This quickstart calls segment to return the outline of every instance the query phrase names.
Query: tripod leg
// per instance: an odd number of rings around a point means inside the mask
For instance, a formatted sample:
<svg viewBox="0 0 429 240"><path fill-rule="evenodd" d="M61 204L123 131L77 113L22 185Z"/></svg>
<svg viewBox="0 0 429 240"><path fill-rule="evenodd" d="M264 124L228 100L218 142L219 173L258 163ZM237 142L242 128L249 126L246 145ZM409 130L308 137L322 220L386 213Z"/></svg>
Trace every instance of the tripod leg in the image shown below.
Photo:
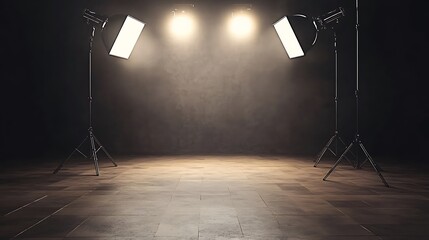
<svg viewBox="0 0 429 240"><path fill-rule="evenodd" d="M386 181L378 169L375 163L369 154L366 150L363 144L362 143L361 141L359 144L359 145L362 150L369 161L380 178L386 187L389 187L388 183Z"/></svg>
<svg viewBox="0 0 429 240"><path fill-rule="evenodd" d="M322 150L319 154L317 159L314 165L315 168L318 165L326 151L332 143L333 141L337 136L338 135L333 135L329 140Z"/></svg>
<svg viewBox="0 0 429 240"><path fill-rule="evenodd" d="M346 145L342 138L339 136L338 138L343 145L343 146L347 146Z"/></svg>
<svg viewBox="0 0 429 240"><path fill-rule="evenodd" d="M346 156L343 157L354 167L354 165L352 161ZM338 136L338 140L342 143L343 146L346 146L345 142L344 142L340 136Z"/></svg>
<svg viewBox="0 0 429 240"><path fill-rule="evenodd" d="M352 147L354 143L353 141L347 148L344 152L336 162L334 165L325 176L323 179L325 181L333 171L334 171L337 166L345 156Z"/></svg>
<svg viewBox="0 0 429 240"><path fill-rule="evenodd" d="M114 161L112 157L111 156L107 151L102 145L98 139L97 139L95 135L93 135L96 142L101 148L104 152L114 165L116 167L117 165Z"/></svg>
<svg viewBox="0 0 429 240"><path fill-rule="evenodd" d="M88 136L86 136L82 142L77 146L67 158L62 161L58 167L54 170L53 174L56 174L62 167L65 162L68 161L75 152L78 151L78 150L85 141L87 140Z"/></svg>
<svg viewBox="0 0 429 240"><path fill-rule="evenodd" d="M374 163L374 164L378 171L381 171L379 172L383 171L381 167L375 162ZM369 159L368 158L364 160L366 161L364 161L360 164L359 169L361 169Z"/></svg>
<svg viewBox="0 0 429 240"><path fill-rule="evenodd" d="M368 158L367 158L357 167L360 169L365 165L368 160ZM382 170L378 165L378 164L374 162L375 165L378 170L378 171L382 171Z"/></svg>
<svg viewBox="0 0 429 240"><path fill-rule="evenodd" d="M96 170L96 175L99 176L99 170L97 154L97 150L95 146L94 137L94 136L91 132L90 134L91 150L92 154L92 158L94 162L95 172Z"/></svg>
<svg viewBox="0 0 429 240"><path fill-rule="evenodd" d="M338 157L337 156L336 152L331 149L332 148L328 148L328 150L332 153L334 157Z"/></svg>

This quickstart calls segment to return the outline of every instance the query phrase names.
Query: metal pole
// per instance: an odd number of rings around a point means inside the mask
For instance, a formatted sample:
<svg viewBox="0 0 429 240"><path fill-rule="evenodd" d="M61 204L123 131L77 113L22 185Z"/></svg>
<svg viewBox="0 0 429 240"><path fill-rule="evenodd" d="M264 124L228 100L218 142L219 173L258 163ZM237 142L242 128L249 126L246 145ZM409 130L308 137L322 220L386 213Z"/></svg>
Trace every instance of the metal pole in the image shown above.
<svg viewBox="0 0 429 240"><path fill-rule="evenodd" d="M356 134L355 138L358 140L360 136L359 135L359 13L358 0L356 0L356 51L356 87L355 91L356 105ZM359 168L360 165L359 160L359 150L356 150L356 168Z"/></svg>
<svg viewBox="0 0 429 240"><path fill-rule="evenodd" d="M356 0L356 93L355 91L356 97L356 134L359 135L359 15L358 4L358 0Z"/></svg>
<svg viewBox="0 0 429 240"><path fill-rule="evenodd" d="M334 40L335 64L335 135L337 135L339 134L338 129L338 62L337 43L337 38L336 31L333 31ZM335 145L335 154L338 154L338 140L336 140Z"/></svg>
<svg viewBox="0 0 429 240"><path fill-rule="evenodd" d="M95 33L95 28L93 25L92 30L92 32L90 37L89 54L89 94L88 98L89 102L89 129L92 129L92 51L93 41Z"/></svg>

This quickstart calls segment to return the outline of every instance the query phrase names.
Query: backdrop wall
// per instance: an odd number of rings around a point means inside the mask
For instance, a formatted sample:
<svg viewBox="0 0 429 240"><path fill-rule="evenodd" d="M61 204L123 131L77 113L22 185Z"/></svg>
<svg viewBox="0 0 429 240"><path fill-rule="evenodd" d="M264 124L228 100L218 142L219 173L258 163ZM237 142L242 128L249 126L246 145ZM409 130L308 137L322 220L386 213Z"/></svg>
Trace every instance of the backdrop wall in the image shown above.
<svg viewBox="0 0 429 240"><path fill-rule="evenodd" d="M134 51L128 61L107 56L98 31L94 42L93 57L93 86L94 108L93 123L96 135L112 155L143 154L213 153L292 154L316 155L334 132L334 58L332 30L322 32L316 45L304 58L289 60L271 24L286 14L302 13L316 17L342 5L347 13L337 28L339 55L340 130L347 143L353 139L355 124L354 88L356 73L354 1L296 1L253 1L253 10L258 22L257 36L249 41L234 42L225 31L225 19L233 1L197 1L195 7L198 17L198 35L189 42L176 42L165 29L165 21L176 1L10 1L4 4L7 11L2 18L5 35L2 40L3 63L2 68L2 139L1 154L3 159L29 159L49 156L66 157L86 134L88 114L87 103L88 46L89 30L82 17L83 8L87 8L103 14L127 13L147 23ZM390 1L361 1L360 10L360 120L361 134L368 151L376 156L422 156L426 144L428 113L423 61L419 60L425 32L421 10L409 3Z"/></svg>

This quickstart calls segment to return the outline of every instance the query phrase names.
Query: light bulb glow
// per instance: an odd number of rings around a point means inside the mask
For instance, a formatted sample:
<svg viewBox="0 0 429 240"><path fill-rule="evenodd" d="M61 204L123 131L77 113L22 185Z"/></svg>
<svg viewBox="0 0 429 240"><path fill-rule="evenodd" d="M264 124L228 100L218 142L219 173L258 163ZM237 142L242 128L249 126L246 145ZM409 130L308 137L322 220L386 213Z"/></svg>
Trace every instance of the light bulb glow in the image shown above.
<svg viewBox="0 0 429 240"><path fill-rule="evenodd" d="M178 38L179 39L187 39L191 37L195 31L196 25L194 18L189 14L183 11L184 12L175 12L173 16L170 21L170 31L174 37Z"/></svg>
<svg viewBox="0 0 429 240"><path fill-rule="evenodd" d="M241 12L237 14L233 14L229 21L229 31L233 37L238 39L250 37L253 33L255 29L255 24L254 20L251 15L243 12Z"/></svg>

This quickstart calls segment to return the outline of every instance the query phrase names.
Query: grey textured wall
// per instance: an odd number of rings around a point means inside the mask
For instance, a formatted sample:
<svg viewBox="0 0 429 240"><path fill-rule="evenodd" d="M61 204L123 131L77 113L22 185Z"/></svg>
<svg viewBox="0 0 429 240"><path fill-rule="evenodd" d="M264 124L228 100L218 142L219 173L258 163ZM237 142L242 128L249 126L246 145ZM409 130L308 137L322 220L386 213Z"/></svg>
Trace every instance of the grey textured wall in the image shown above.
<svg viewBox="0 0 429 240"><path fill-rule="evenodd" d="M2 102L2 156L15 157L66 156L86 134L88 113L87 99L88 43L89 30L81 15L84 7L108 15L126 12L147 24L129 61L107 56L98 31L94 42L93 65L94 126L96 135L113 155L127 154L206 153L275 153L316 155L334 131L334 60L332 30L321 32L317 43L304 58L289 60L271 24L286 14L303 13L316 17L339 6L345 7L346 17L338 24L340 122L339 126L344 139L351 141L355 128L354 90L356 73L354 1L325 0L253 1L253 10L258 22L257 34L251 41L235 42L227 36L224 21L233 1L198 1L195 6L199 26L196 37L187 42L177 42L165 31L165 20L176 1L56 1L46 0L42 1L11 1L5 4L9 10L2 16L6 32L11 33L2 40L7 61L1 68L4 75ZM370 152L374 154L388 154L409 153L403 146L416 147L408 138L417 139L417 148L428 142L421 136L427 113L427 101L419 80L422 73L417 51L411 51L405 46L423 47L423 34L418 24L424 14L414 14L415 6L394 1L361 2L360 44L361 133ZM390 24L400 8L403 21ZM24 152L21 148L22 136L28 143ZM25 24L25 32L17 27ZM403 34L394 34L399 27ZM406 36L421 36L412 39Z"/></svg>
<svg viewBox="0 0 429 240"><path fill-rule="evenodd" d="M96 123L104 132L109 124L113 125L106 138L115 140L109 142L110 146L122 152L175 153L290 153L312 151L321 134L328 138L333 126L330 121L334 111L331 107L334 69L331 45L323 46L325 39L321 39L321 47L307 57L293 61L288 59L272 25L278 16L270 16L270 11L276 11L275 7L264 4L254 5L254 13L259 24L254 37L240 41L232 39L228 34L224 19L228 14L229 4L212 5L202 3L195 8L199 14L197 36L186 42L175 41L164 27L162 18L148 23L130 60L108 59L101 46L97 50L94 72L98 87L94 88L95 94L98 99L98 117ZM168 15L169 9L167 5L159 7L159 15Z"/></svg>

